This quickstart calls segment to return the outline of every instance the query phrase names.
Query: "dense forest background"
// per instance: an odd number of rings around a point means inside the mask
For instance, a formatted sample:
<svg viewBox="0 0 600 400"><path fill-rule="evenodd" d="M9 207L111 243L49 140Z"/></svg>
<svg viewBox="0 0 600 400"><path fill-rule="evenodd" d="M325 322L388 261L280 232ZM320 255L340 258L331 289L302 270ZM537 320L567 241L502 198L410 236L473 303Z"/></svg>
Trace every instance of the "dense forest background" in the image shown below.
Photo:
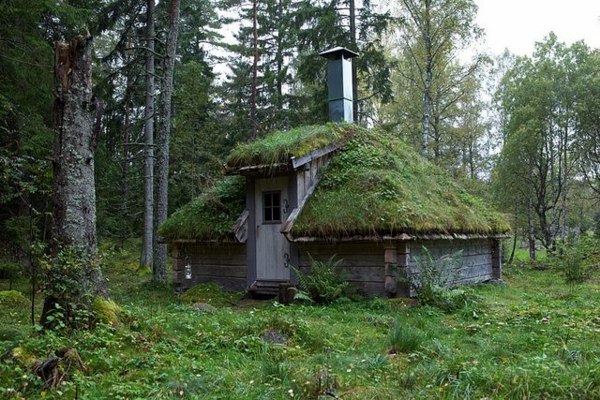
<svg viewBox="0 0 600 400"><path fill-rule="evenodd" d="M154 197L166 183L153 168L168 164L168 214L189 201L224 173L223 159L235 143L261 137L272 131L327 121L326 63L317 53L332 47L343 46L361 53L355 61L356 93L355 119L359 124L380 128L407 141L429 159L446 169L469 189L506 212L512 219L516 245L527 244L534 259L538 248L554 249L557 243L600 228L600 52L581 42L567 45L551 33L538 42L532 55L517 57L507 53L497 59L476 50L486 35L475 23L477 8L472 0L395 0L388 10L369 0L240 0L189 0L173 1L135 0L5 0L0 3L0 253L3 262L28 266L39 244L50 240L52 221L53 73L55 41L66 41L88 31L94 38L94 94L103 104L101 131L96 140L97 235L117 241L143 236L146 244L156 243L154 209ZM173 30L177 31L172 99L168 95L168 46ZM169 21L174 4L179 10L178 26ZM170 143L161 142L160 131L170 129ZM143 264L153 266L146 253Z"/></svg>

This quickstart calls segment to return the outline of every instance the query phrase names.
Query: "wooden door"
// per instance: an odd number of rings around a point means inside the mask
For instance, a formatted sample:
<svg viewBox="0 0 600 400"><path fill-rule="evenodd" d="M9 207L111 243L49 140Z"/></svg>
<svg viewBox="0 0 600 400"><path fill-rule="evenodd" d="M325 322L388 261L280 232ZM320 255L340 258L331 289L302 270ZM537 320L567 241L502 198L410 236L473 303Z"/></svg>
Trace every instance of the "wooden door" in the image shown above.
<svg viewBox="0 0 600 400"><path fill-rule="evenodd" d="M256 222L256 258L257 280L289 280L290 276L288 264L289 258L289 243L280 232L282 225L287 218L289 212L288 207L288 177L257 179L255 188Z"/></svg>

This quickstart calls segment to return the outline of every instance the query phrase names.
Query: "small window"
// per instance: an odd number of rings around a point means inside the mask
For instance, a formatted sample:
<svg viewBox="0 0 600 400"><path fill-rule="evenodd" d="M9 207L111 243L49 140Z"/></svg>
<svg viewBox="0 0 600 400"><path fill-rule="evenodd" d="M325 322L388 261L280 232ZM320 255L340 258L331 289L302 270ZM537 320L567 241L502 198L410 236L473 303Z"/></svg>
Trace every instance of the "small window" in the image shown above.
<svg viewBox="0 0 600 400"><path fill-rule="evenodd" d="M281 223L281 192L277 191L278 192L263 192L263 223Z"/></svg>

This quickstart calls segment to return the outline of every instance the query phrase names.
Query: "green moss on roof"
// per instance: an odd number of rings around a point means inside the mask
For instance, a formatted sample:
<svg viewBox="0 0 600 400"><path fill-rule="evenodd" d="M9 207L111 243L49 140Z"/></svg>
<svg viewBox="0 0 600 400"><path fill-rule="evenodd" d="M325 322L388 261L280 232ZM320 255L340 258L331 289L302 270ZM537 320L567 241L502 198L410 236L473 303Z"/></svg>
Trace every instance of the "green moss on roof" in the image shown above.
<svg viewBox="0 0 600 400"><path fill-rule="evenodd" d="M424 159L402 141L378 131L358 128L351 139L323 171L319 184L295 223L292 232L294 236L313 236L322 237L356 235L414 233L438 233L487 234L508 232L511 228L502 215L490 208L480 199L469 194L444 171Z"/></svg>
<svg viewBox="0 0 600 400"><path fill-rule="evenodd" d="M324 125L306 126L297 128L287 131L275 132L262 139L236 146L227 159L228 168L238 168L246 166L269 165L284 163L288 163L291 157L302 157L315 150L334 144L340 144L349 139L357 128L355 125L329 123Z"/></svg>
<svg viewBox="0 0 600 400"><path fill-rule="evenodd" d="M209 241L214 240L233 239L232 227L244 209L245 203L245 178L238 176L231 176L218 181L204 193L171 215L167 221L160 227L159 234L169 239L192 239Z"/></svg>
<svg viewBox="0 0 600 400"><path fill-rule="evenodd" d="M328 124L323 126L311 126L273 134L254 142L237 146L228 159L229 168L258 165L269 165L289 162L290 157L299 157L334 143L343 146L332 158L328 166L322 170L319 184L295 222L291 234L296 237L305 236L329 238L355 235L418 234L495 234L508 232L511 228L503 216L489 207L479 198L471 195L444 171L425 160L403 141L377 130L371 130L353 125ZM244 208L245 198L244 177L225 177L205 193L172 215L158 232L169 239L222 240L233 239L232 227Z"/></svg>

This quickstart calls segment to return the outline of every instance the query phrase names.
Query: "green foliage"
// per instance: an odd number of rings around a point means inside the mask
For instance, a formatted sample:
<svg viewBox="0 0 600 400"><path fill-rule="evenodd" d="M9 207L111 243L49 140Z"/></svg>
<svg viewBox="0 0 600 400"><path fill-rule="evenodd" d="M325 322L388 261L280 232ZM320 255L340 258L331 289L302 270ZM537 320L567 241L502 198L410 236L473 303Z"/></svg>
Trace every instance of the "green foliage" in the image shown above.
<svg viewBox="0 0 600 400"><path fill-rule="evenodd" d="M21 275L22 269L19 263L9 261L5 261L0 258L0 279L8 279L11 286L13 281Z"/></svg>
<svg viewBox="0 0 600 400"><path fill-rule="evenodd" d="M396 320L389 335L390 353L410 353L419 350L426 338L424 332L414 327L403 325L397 320Z"/></svg>
<svg viewBox="0 0 600 400"><path fill-rule="evenodd" d="M599 345L597 339L599 298L595 281L581 284L576 293L568 294L569 287L556 277L556 271L523 270L506 275L508 286L484 285L473 287L480 299L476 312L466 307L460 312L449 314L432 307L390 303L384 299L372 299L314 307L297 304L282 306L272 301L242 300L229 307L220 307L210 313L196 313L169 288L148 285L148 278L130 273L138 254L127 243L126 251L115 250L110 268L105 271L113 298L123 308L118 326L98 324L93 331L49 331L36 335L22 306L0 307L0 398L53 399L76 398L111 399L233 398L241 400L268 399L317 399L328 391L344 398L384 399L395 398L560 398L593 399L600 397ZM48 390L29 366L63 348L76 348L90 372L75 372L56 389ZM398 351L390 355L392 332L395 322L401 327L397 335ZM283 342L269 341L279 335L288 337ZM109 243L100 245L105 250L119 247ZM41 305L39 296L36 308L39 312Z"/></svg>
<svg viewBox="0 0 600 400"><path fill-rule="evenodd" d="M429 250L423 245L421 255L414 257L416 262L416 271L409 275L410 284L416 293L418 301L422 305L434 306L448 312L454 311L474 302L474 300L467 290L463 288L451 288L449 287L458 276L458 272L462 256L462 251L447 255L437 258L433 257Z"/></svg>
<svg viewBox="0 0 600 400"><path fill-rule="evenodd" d="M511 228L502 215L493 210L480 199L467 192L444 171L425 160L401 140L376 130L356 129L352 137L323 171L319 185L299 216L292 230L293 236L316 236L321 237L334 236L412 233L480 233L484 234L506 232Z"/></svg>
<svg viewBox="0 0 600 400"><path fill-rule="evenodd" d="M573 289L575 285L583 283L591 278L596 272L600 271L600 241L593 237L586 235L582 235L573 242L569 241L559 244L556 252L549 256L548 263L561 272L566 283Z"/></svg>
<svg viewBox="0 0 600 400"><path fill-rule="evenodd" d="M306 273L294 268L294 271L299 279L300 288L308 294L312 300L318 303L330 303L345 296L348 287L348 283L336 268L343 260L337 260L335 255L324 261L315 260L310 255L310 271Z"/></svg>
<svg viewBox="0 0 600 400"><path fill-rule="evenodd" d="M0 291L0 306L7 307L25 307L30 306L31 302L19 291L15 290L8 290L6 291Z"/></svg>
<svg viewBox="0 0 600 400"><path fill-rule="evenodd" d="M243 177L236 176L224 178L218 181L204 193L174 213L159 229L159 234L170 239L176 239L180 238L204 240L233 239L232 230L233 225L244 209L245 201L245 181Z"/></svg>
<svg viewBox="0 0 600 400"><path fill-rule="evenodd" d="M109 324L115 326L119 323L119 315L122 310L113 300L104 298L100 296L96 296L93 301L91 309L96 319L100 322L105 324Z"/></svg>
<svg viewBox="0 0 600 400"><path fill-rule="evenodd" d="M525 233L533 225L536 236L546 249L552 249L562 233L578 228L584 232L589 226L587 220L595 208L582 204L582 199L597 198L599 192L595 191L599 149L597 135L598 117L597 72L600 60L596 51L590 48L583 42L577 42L570 45L560 42L554 33L550 33L543 41L538 42L532 55L515 58L504 75L496 96L500 107L504 145L494 172L494 185L498 203L506 210L514 214L516 227ZM566 220L554 216L568 214L573 215ZM589 184L587 194L582 187L584 181Z"/></svg>
<svg viewBox="0 0 600 400"><path fill-rule="evenodd" d="M55 257L45 256L40 262L42 270L45 276L44 283L44 292L47 298L53 298L55 308L49 311L46 318L50 326L61 328L88 328L92 325L94 317L93 304L97 294L97 279L100 259L94 254L90 254L87 249L74 246L66 246L58 252Z"/></svg>

